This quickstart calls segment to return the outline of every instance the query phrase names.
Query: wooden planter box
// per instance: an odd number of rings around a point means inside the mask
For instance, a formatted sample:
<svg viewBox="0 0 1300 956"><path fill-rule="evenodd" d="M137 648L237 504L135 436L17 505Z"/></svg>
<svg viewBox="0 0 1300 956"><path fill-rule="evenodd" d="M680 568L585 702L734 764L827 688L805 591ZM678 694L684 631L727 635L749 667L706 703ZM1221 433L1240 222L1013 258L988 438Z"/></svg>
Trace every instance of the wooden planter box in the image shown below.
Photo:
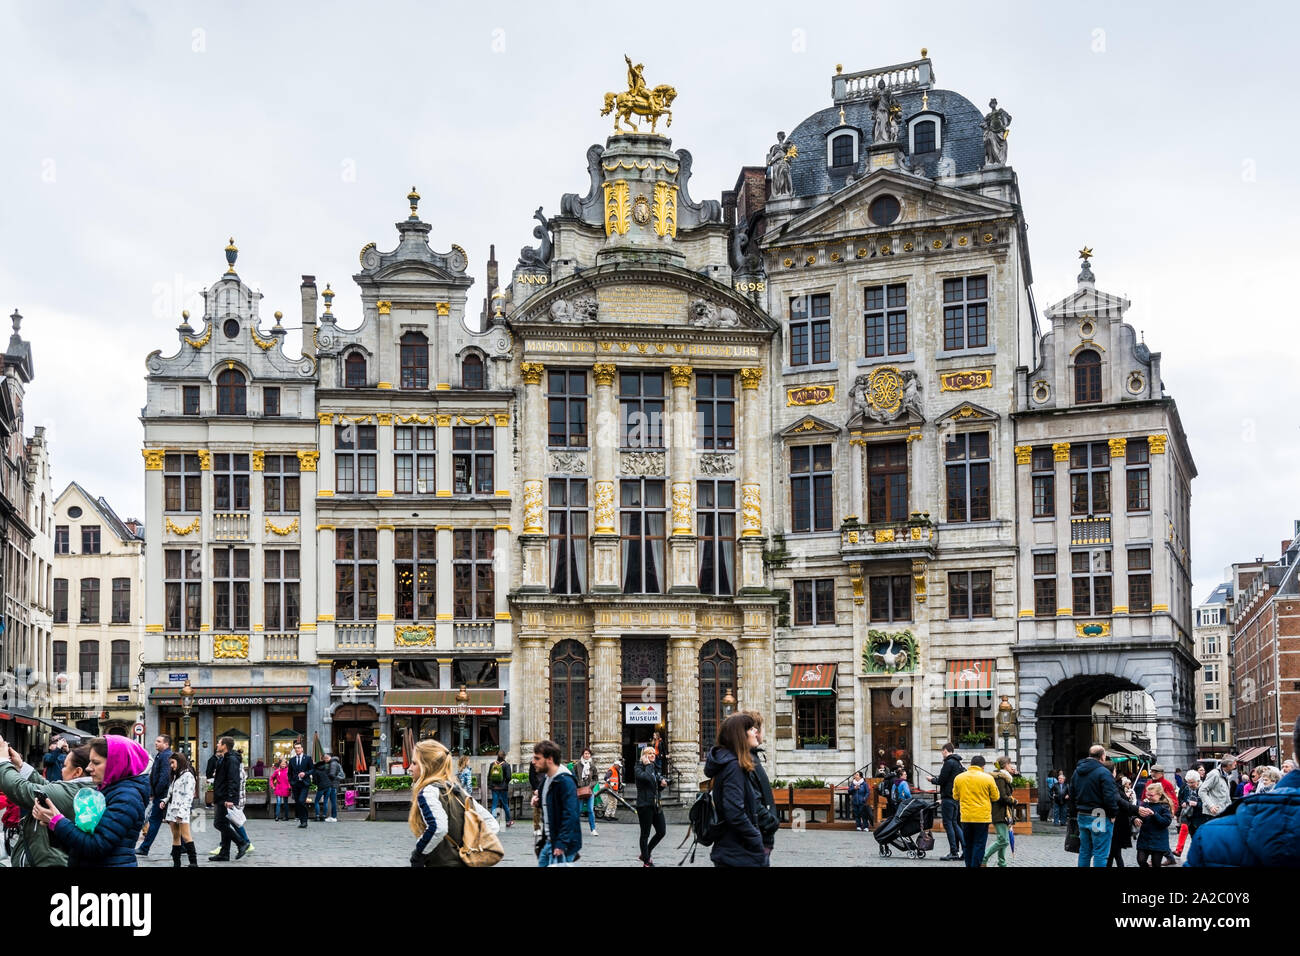
<svg viewBox="0 0 1300 956"><path fill-rule="evenodd" d="M804 810L804 825L813 828L834 824L835 804L835 792L829 788L818 788L816 789L791 789L789 793L792 822L793 818L793 810ZM786 823L787 827L793 823Z"/></svg>
<svg viewBox="0 0 1300 956"><path fill-rule="evenodd" d="M389 819L406 819L411 800L411 789L401 790L375 790L371 792L368 820Z"/></svg>
<svg viewBox="0 0 1300 956"><path fill-rule="evenodd" d="M1015 815L1012 830L1017 835L1029 835L1032 831L1031 819L1036 810L1036 799L1033 795L1033 791L1029 788L1015 788L1013 792L1013 798L1018 802L1014 810Z"/></svg>

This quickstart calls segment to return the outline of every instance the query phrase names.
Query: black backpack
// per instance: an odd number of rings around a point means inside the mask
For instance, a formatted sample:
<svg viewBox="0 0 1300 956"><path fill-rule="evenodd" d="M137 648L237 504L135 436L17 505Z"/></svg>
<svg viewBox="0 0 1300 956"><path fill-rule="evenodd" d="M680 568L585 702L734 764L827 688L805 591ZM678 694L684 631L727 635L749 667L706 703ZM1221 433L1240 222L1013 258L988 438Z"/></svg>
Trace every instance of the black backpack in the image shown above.
<svg viewBox="0 0 1300 956"><path fill-rule="evenodd" d="M699 794L689 811L688 817L689 823L687 833L678 849L684 847L688 840L692 841L689 849L678 864L683 865L688 857L693 864L698 845L712 846L721 834L723 825L719 820L711 789Z"/></svg>

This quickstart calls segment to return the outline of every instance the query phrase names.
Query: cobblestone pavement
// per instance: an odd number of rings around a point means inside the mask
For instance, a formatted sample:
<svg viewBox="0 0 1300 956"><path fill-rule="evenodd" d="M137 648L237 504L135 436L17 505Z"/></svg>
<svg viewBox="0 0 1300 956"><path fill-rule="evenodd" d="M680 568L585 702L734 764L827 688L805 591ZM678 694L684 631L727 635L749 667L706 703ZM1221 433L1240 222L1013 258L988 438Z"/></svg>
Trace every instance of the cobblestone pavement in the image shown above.
<svg viewBox="0 0 1300 956"><path fill-rule="evenodd" d="M292 866L409 866L408 857L415 841L404 822L373 822L345 816L337 824L311 822L305 831L295 824L251 818L246 825L255 849L242 860L210 865L226 868ZM946 837L936 832L936 848L920 861L896 854L889 858L881 857L872 834L858 831L783 830L778 834L772 862L774 866L891 866L912 869L961 868L959 863L938 860L947 850ZM633 823L600 821L598 836L590 836L584 826L581 866L639 866L639 828ZM1013 866L1073 866L1075 857L1063 853L1063 829L1048 826L1039 834L1017 837ZM529 820L500 832L507 853L503 866L535 866L532 831ZM675 866L686 850L675 849L686 834L686 826L670 825L664 840L656 850L655 861L659 866ZM208 852L219 843L210 812L193 825L201 865L206 865ZM171 866L169 839L164 833L141 864L149 866ZM700 847L694 866L709 866L708 848ZM1133 852L1128 850L1128 864L1133 864Z"/></svg>

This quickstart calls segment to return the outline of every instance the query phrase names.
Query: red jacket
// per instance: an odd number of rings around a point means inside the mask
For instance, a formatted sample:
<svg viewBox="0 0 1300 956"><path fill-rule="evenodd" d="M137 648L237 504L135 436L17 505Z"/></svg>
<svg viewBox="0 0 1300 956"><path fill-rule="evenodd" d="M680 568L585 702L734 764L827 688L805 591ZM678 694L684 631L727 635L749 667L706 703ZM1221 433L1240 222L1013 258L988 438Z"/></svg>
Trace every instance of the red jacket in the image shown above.
<svg viewBox="0 0 1300 956"><path fill-rule="evenodd" d="M288 777L288 772L285 768L277 767L272 773L270 778L275 796L280 797L286 797L290 795L290 785Z"/></svg>

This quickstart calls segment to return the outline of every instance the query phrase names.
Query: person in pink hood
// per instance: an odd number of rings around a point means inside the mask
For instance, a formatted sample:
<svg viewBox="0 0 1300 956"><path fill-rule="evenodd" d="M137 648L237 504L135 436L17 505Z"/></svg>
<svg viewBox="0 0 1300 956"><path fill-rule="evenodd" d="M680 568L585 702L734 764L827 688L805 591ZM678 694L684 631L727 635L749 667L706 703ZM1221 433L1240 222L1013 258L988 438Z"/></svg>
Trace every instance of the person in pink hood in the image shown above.
<svg viewBox="0 0 1300 956"><path fill-rule="evenodd" d="M79 828L74 821L65 817L47 800L38 801L33 810L35 817L50 828L52 843L68 853L70 867L132 867L136 865L135 842L144 821L149 792L148 781L143 775L150 759L144 748L125 737L112 735L91 740L90 773L105 801L104 814L89 834Z"/></svg>
<svg viewBox="0 0 1300 956"><path fill-rule="evenodd" d="M275 799L275 819L278 823L282 818L286 822L290 819L288 811L288 800L291 790L287 760L283 757L278 757L270 779Z"/></svg>

